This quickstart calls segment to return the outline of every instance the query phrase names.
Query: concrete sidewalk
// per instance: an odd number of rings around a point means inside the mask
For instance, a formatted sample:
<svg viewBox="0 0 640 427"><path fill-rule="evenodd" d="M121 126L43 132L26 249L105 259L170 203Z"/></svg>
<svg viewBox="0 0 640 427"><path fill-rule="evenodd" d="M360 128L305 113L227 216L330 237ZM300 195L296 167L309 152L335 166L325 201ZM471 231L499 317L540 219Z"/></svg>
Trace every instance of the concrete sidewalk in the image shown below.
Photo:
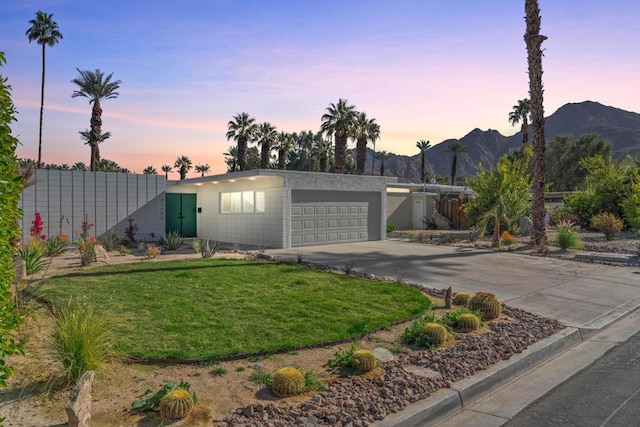
<svg viewBox="0 0 640 427"><path fill-rule="evenodd" d="M398 240L378 241L266 251L268 255L282 257L294 260L301 256L308 261L340 267L348 266L356 271L394 279L399 279L433 288L453 287L454 292L465 291L471 293L485 291L495 293L503 303L549 318L555 318L567 326L565 330L532 346L522 354L497 364L473 377L454 383L450 389L440 390L424 401L418 402L376 424L380 427L393 426L428 426L453 414L482 399L496 389L507 391L485 404L502 406L507 398L512 399L511 411L520 410L536 398L583 367L586 360L594 360L602 354L599 347L594 350L589 347L589 337L620 319L630 314L640 307L640 269L632 267L618 267L495 251L409 243ZM476 410L464 411L444 425L499 426L510 418L499 411L483 419L483 404L475 403ZM511 388L507 384L559 354L568 354L558 369L564 372L564 376L553 370L554 359L549 362L547 368L553 377L536 388L527 389L527 379ZM583 356L577 358L570 348L578 349L573 352ZM632 315L628 320L637 321Z"/></svg>

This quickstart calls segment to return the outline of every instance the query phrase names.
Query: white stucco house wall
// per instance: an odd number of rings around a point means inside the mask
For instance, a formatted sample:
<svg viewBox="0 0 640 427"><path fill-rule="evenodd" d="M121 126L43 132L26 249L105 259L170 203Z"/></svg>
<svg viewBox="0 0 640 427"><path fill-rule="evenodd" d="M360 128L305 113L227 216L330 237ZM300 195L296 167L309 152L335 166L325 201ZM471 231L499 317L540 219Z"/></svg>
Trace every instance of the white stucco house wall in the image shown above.
<svg viewBox="0 0 640 427"><path fill-rule="evenodd" d="M213 176L166 182L166 201L167 229L175 228L186 236L191 234L200 238L209 238L224 242L277 248L384 239L386 234L387 186L388 182L396 182L397 178L258 169Z"/></svg>

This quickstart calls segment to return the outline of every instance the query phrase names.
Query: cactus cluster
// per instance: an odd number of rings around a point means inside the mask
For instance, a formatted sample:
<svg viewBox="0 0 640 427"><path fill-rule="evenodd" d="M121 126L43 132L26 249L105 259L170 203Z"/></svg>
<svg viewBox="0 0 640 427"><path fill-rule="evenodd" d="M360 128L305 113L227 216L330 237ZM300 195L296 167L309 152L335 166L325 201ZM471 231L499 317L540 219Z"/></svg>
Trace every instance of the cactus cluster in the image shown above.
<svg viewBox="0 0 640 427"><path fill-rule="evenodd" d="M358 350L353 354L352 361L352 366L362 372L367 372L373 370L377 365L377 360L375 356L371 351L367 350Z"/></svg>
<svg viewBox="0 0 640 427"><path fill-rule="evenodd" d="M182 388L175 388L167 393L162 399L159 406L159 412L163 419L179 419L184 418L193 407L194 405L194 401L190 392Z"/></svg>
<svg viewBox="0 0 640 427"><path fill-rule="evenodd" d="M425 335L429 338L429 340L433 345L438 346L444 344L447 334L446 329L443 325L433 322L429 322L424 327L424 331Z"/></svg>
<svg viewBox="0 0 640 427"><path fill-rule="evenodd" d="M456 327L463 330L477 330L480 326L480 321L476 315L472 313L466 313L459 316Z"/></svg>
<svg viewBox="0 0 640 427"><path fill-rule="evenodd" d="M501 312L501 305L500 303L494 294L485 292L477 292L469 301L468 306L469 310L480 311L485 320L490 320L498 318Z"/></svg>
<svg viewBox="0 0 640 427"><path fill-rule="evenodd" d="M301 371L292 367L285 367L278 370L274 375L270 385L272 391L277 395L281 397L299 394L305 391L305 378Z"/></svg>
<svg viewBox="0 0 640 427"><path fill-rule="evenodd" d="M466 306L470 300L471 296L469 293L463 292L459 292L454 295L453 300L453 304L462 306Z"/></svg>

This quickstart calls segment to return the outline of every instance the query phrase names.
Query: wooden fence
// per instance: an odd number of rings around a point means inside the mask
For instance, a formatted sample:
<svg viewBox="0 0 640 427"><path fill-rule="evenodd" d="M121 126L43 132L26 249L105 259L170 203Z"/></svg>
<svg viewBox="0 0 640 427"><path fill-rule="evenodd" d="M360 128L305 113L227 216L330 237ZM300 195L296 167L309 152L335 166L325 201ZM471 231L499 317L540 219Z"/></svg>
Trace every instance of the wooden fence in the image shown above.
<svg viewBox="0 0 640 427"><path fill-rule="evenodd" d="M450 221L452 229L466 229L466 224L467 220L464 208L465 202L462 201L456 198L456 199L440 199L437 206L438 213L446 217Z"/></svg>

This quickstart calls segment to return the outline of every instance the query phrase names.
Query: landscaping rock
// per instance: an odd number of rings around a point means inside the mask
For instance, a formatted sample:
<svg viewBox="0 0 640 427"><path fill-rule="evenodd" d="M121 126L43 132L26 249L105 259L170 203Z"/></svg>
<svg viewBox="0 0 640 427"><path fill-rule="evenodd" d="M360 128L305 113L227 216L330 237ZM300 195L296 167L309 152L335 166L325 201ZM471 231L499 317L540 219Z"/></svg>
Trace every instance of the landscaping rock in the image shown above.
<svg viewBox="0 0 640 427"><path fill-rule="evenodd" d="M445 217L436 211L434 209L433 214L433 219L437 229L440 230L450 230L451 228L451 224L449 220Z"/></svg>
<svg viewBox="0 0 640 427"><path fill-rule="evenodd" d="M89 427L88 421L91 416L91 404L92 398L91 394L92 384L94 377L94 371L87 371L80 379L73 391L70 399L65 408L69 420L67 425L70 427Z"/></svg>
<svg viewBox="0 0 640 427"><path fill-rule="evenodd" d="M385 348L381 347L378 347L373 349L373 353L377 359L381 362L389 362L395 360L395 357L391 351Z"/></svg>
<svg viewBox="0 0 640 427"><path fill-rule="evenodd" d="M523 236L529 236L531 233L533 226L532 220L528 217L524 216L519 219L519 223L520 233Z"/></svg>

